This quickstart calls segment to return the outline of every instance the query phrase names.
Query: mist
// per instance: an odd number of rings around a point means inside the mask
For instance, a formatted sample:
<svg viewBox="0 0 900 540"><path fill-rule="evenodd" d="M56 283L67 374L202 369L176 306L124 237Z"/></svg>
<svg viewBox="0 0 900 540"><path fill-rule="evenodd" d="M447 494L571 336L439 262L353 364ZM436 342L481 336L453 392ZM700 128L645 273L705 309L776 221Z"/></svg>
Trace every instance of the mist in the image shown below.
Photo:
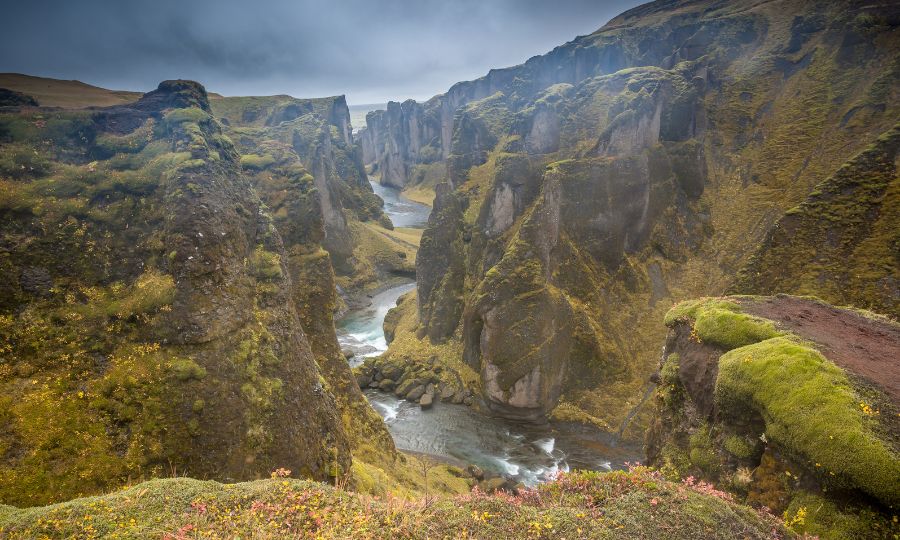
<svg viewBox="0 0 900 540"><path fill-rule="evenodd" d="M410 98L422 100L447 90L454 82L480 77L492 68L515 65L580 35L591 33L619 13L640 3L634 0L561 0L552 2L532 0L461 0L449 2L407 0L365 1L272 0L267 2L201 1L108 2L96 1L74 2L33 0L4 7L5 15L0 25L0 71L78 80L106 88L147 91L164 79L185 78L200 81L211 91L229 95L261 95L284 94L305 97L346 94L351 104L379 103Z"/></svg>

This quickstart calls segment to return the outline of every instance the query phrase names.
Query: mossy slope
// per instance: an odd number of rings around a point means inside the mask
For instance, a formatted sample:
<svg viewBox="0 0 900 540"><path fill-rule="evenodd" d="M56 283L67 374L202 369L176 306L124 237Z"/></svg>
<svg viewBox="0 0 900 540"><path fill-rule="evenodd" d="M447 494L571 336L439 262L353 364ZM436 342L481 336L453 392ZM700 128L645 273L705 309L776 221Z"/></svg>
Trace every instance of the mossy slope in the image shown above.
<svg viewBox="0 0 900 540"><path fill-rule="evenodd" d="M648 454L652 463L672 475L698 474L728 488L751 503L764 504L777 511L784 511L787 521L801 515L794 528L830 537L888 537L900 498L900 457L897 452L896 407L880 388L881 381L867 381L849 367L843 369L827 358L830 349L808 338L816 333L783 329L781 323L748 314L757 306L796 301L809 315L808 327L818 324L813 314L825 308L854 324L871 325L888 347L900 334L900 327L886 319L867 320L856 312L831 308L814 299L729 297L684 302L674 307L666 316L666 325L672 329L661 365L656 401L659 416L648 434ZM820 512L823 504L836 509L834 517ZM815 510L806 504L810 501L822 501ZM854 366L842 357L840 363Z"/></svg>

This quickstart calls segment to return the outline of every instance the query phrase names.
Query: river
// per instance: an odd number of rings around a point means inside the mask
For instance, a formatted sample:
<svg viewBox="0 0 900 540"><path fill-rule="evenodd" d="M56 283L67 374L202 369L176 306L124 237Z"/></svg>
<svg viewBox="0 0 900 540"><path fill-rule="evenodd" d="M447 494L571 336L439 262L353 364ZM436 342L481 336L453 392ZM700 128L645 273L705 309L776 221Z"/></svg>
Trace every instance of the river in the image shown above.
<svg viewBox="0 0 900 540"><path fill-rule="evenodd" d="M640 448L618 444L614 435L595 429L577 425L523 424L481 414L471 407L438 402L431 409L423 410L418 404L399 399L392 394L370 389L364 392L375 409L384 419L399 449L433 455L467 464L475 464L483 469L530 485L550 479L555 473L573 468L599 470L625 469L625 462L640 460ZM414 282L387 289L372 297L370 306L349 312L337 322L338 337L342 347L352 349L356 355L350 360L351 366L359 365L365 357L380 355L387 349L382 327L384 316L402 294L414 289ZM397 227L424 227L428 216L428 207L403 198L398 191L373 182L373 189L385 202L385 211Z"/></svg>

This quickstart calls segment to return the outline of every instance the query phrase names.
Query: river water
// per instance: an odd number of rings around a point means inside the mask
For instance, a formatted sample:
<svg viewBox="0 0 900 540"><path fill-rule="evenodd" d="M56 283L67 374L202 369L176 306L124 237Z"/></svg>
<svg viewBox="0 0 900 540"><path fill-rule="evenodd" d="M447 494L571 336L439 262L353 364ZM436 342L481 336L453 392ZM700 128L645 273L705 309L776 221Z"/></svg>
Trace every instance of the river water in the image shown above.
<svg viewBox="0 0 900 540"><path fill-rule="evenodd" d="M374 408L384 419L399 449L429 454L458 461L462 464L475 464L483 469L530 485L550 479L556 472L574 469L608 470L624 468L626 461L640 460L640 449L620 444L612 434L581 426L521 424L481 414L471 407L438 402L431 409L423 410L415 403L400 399L389 393L368 389L365 394ZM414 282L388 289L372 297L370 306L350 312L337 322L338 338L342 348L354 350L355 355L350 361L351 366L359 365L365 357L379 355L387 349L382 327L384 316L402 294L414 289ZM374 190L385 202L385 210L396 226L423 227L427 221L428 207L402 198L397 191L372 182Z"/></svg>
<svg viewBox="0 0 900 540"><path fill-rule="evenodd" d="M385 212L390 218L395 227L420 228L425 228L431 209L429 206L408 199L401 195L398 189L388 186L384 186L370 178L370 182L376 195L382 198L385 202L384 207Z"/></svg>

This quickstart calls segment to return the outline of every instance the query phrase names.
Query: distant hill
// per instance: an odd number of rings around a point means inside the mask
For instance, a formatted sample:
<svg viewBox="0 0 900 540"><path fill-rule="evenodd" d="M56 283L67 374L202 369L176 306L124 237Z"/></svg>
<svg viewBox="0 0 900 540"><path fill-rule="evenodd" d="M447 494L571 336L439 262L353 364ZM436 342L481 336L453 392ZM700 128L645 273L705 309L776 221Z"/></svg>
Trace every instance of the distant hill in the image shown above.
<svg viewBox="0 0 900 540"><path fill-rule="evenodd" d="M0 73L0 88L5 88L23 93L36 99L41 106L71 108L82 108L94 106L112 106L135 101L141 97L141 92L110 90L94 86L75 80L60 80L13 73Z"/></svg>

